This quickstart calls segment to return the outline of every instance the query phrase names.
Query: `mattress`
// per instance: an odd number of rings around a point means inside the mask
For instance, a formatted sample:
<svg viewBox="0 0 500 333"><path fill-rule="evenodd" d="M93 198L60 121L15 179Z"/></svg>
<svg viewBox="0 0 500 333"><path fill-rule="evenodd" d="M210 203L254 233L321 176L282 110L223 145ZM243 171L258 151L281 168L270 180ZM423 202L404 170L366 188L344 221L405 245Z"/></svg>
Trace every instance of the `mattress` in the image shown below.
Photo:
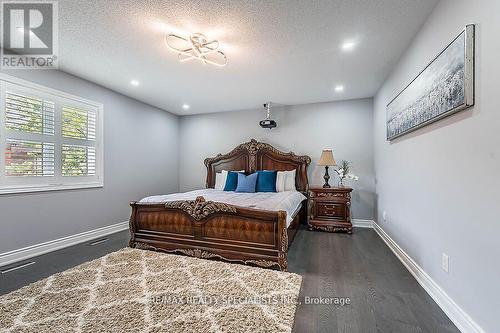
<svg viewBox="0 0 500 333"><path fill-rule="evenodd" d="M272 211L284 210L287 214L287 227L289 226L296 214L300 208L302 203L307 198L300 192L296 191L274 192L240 193L232 191L224 191L212 189L202 189L181 193L177 193L165 195L160 195L150 196L142 199L139 203L163 203L171 201L188 200L194 200L199 196L203 196L208 201L220 202L242 207Z"/></svg>

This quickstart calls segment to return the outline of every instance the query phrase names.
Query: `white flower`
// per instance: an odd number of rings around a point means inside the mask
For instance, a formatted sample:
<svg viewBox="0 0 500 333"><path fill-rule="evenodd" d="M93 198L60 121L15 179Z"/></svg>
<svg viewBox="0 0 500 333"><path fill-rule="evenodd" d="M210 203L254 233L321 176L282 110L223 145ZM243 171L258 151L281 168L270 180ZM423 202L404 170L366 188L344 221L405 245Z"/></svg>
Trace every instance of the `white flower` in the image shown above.
<svg viewBox="0 0 500 333"><path fill-rule="evenodd" d="M340 178L344 178L345 177L344 173L344 169L337 169L336 172L339 176Z"/></svg>
<svg viewBox="0 0 500 333"><path fill-rule="evenodd" d="M351 180L358 181L359 179L359 177L354 174L348 173L350 174L348 174L343 177L340 178L346 178Z"/></svg>

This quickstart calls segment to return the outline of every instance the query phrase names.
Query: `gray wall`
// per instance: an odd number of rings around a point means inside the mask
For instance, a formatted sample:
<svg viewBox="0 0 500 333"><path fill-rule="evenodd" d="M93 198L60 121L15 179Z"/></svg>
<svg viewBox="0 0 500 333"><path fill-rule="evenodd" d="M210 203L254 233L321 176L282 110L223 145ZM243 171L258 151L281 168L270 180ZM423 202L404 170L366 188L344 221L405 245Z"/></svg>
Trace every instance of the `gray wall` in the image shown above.
<svg viewBox="0 0 500 333"><path fill-rule="evenodd" d="M487 332L497 332L500 327L499 311L500 307L500 267L498 263L500 228L500 178L498 174L500 167L500 109L499 88L500 82L499 1L442 0L414 40L407 52L380 90L375 99L374 135L378 201L378 221L384 229L441 287L460 306ZM405 136L391 143L385 140L386 104L468 23L476 23L476 105L471 109L464 111ZM450 255L450 270L447 274L440 268L442 251ZM384 209L387 213L387 222L382 219Z"/></svg>
<svg viewBox="0 0 500 333"><path fill-rule="evenodd" d="M356 188L353 199L353 217L361 219L374 219L374 174L372 141L373 135L373 99L365 99L340 102L323 103L277 108L273 109L272 116L278 123L278 127L271 130L261 128L257 122L265 117L265 109L210 114L180 117L180 161L179 176L180 190L185 191L205 187L206 169L203 163L204 158L214 156L218 153L228 152L237 145L252 138L269 143L282 150L309 155L313 161L309 169L309 180L311 185L323 185L324 167L315 166L323 148L333 148L336 161L345 159L353 162L353 172L360 176L360 181L351 184ZM331 179L331 184L336 184L338 179Z"/></svg>
<svg viewBox="0 0 500 333"><path fill-rule="evenodd" d="M139 199L150 194L174 192L178 190L177 165L178 155L178 117L156 108L144 104L79 78L57 71L25 71L4 71L5 74L11 75L82 97L99 102L104 104L104 174L104 188L11 195L0 195L0 217L2 229L0 233L0 253L52 240L128 220L130 212L129 201Z"/></svg>

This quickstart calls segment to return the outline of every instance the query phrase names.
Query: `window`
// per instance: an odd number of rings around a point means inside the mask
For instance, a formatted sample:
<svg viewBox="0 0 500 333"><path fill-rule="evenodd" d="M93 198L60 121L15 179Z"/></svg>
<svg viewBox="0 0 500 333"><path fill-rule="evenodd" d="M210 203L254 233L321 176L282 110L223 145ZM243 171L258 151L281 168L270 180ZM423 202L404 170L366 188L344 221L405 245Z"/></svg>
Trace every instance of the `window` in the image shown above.
<svg viewBox="0 0 500 333"><path fill-rule="evenodd" d="M61 92L4 75L0 75L0 193L12 193L94 187L103 187L103 154L102 139L103 135L102 118L103 106L99 104Z"/></svg>

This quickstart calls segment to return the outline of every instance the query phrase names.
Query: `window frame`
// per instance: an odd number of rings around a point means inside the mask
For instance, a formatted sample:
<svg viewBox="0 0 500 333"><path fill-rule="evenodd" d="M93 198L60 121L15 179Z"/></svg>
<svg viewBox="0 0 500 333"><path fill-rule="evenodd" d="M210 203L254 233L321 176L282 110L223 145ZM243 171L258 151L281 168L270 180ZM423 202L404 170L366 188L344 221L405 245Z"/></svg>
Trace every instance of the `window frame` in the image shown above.
<svg viewBox="0 0 500 333"><path fill-rule="evenodd" d="M78 189L99 188L104 187L104 110L103 104L28 81L0 73L0 178L0 195L7 194L54 191ZM34 95L43 98L48 98L54 101L55 105L54 117L55 125L55 131L53 138L50 142L54 142L55 148L55 173L54 177L45 177L19 176L18 182L6 182L5 153L6 141L13 138L8 136L6 128L5 101L5 93L7 86L13 86L16 88L30 92ZM63 138L62 133L62 108L67 105L72 106L88 106L96 111L96 136L95 140L96 158L96 176L62 176L62 145L72 142L78 145L86 146L90 140L83 140L79 143L78 139ZM27 179L31 180L38 179L40 182L27 181ZM38 135L41 139L44 135Z"/></svg>

